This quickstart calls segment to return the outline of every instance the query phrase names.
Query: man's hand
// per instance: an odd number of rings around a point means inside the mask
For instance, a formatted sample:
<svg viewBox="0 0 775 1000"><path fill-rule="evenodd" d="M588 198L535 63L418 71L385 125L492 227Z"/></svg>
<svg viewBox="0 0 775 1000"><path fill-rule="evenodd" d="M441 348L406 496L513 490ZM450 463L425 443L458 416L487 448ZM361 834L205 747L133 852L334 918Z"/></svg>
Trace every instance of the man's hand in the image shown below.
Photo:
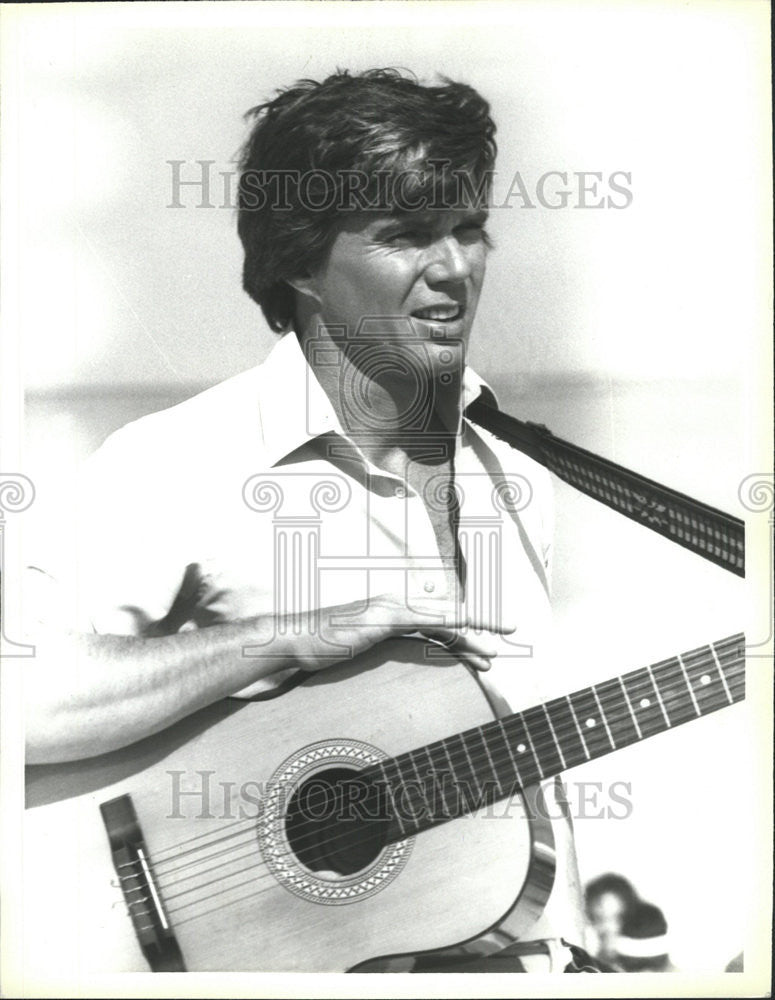
<svg viewBox="0 0 775 1000"><path fill-rule="evenodd" d="M497 651L491 633L509 634L515 632L515 624L475 619L465 616L459 604L444 598L412 600L411 607L393 595L384 594L365 602L341 605L307 613L288 623L299 634L295 655L297 666L306 671L316 671L353 657L386 639L410 635L419 635L435 641L477 670L488 670ZM337 645L342 651L341 657L336 650Z"/></svg>

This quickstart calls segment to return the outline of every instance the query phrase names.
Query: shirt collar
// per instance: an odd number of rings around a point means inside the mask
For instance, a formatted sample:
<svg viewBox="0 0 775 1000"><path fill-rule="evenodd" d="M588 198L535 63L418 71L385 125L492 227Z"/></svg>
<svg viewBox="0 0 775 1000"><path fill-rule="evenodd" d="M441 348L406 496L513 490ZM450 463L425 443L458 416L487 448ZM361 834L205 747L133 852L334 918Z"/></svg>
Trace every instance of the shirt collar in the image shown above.
<svg viewBox="0 0 775 1000"><path fill-rule="evenodd" d="M323 434L335 433L348 440L329 398L321 386L307 360L295 334L291 331L281 337L261 366L263 374L259 403L259 408L264 443L270 464L275 464L304 444ZM497 401L491 387L467 365L463 374L462 394L464 410L482 394L495 406Z"/></svg>

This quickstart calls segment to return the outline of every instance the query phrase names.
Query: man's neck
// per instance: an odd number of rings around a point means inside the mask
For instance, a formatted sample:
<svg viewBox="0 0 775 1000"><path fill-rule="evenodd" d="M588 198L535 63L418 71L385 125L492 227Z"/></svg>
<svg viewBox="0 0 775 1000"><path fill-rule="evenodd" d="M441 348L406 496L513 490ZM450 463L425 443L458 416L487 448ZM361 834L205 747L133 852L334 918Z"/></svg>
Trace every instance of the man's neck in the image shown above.
<svg viewBox="0 0 775 1000"><path fill-rule="evenodd" d="M369 460L380 467L404 477L407 460L433 465L444 465L451 461L461 423L462 407L462 371L449 375L442 381L419 354L419 363L413 363L413 355L406 355L412 372L406 375L406 366L393 363L364 365L363 353L357 345L332 339L324 329L315 336L315 350L309 350L310 338L299 336L299 341L312 370L329 399L345 434L359 446Z"/></svg>

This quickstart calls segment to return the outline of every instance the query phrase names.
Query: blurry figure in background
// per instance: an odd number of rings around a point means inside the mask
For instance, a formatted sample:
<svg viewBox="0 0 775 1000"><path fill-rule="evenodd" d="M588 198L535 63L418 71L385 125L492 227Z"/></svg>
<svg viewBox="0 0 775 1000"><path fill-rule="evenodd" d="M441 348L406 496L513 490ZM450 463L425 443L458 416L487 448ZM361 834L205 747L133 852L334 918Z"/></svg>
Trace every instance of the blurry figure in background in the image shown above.
<svg viewBox="0 0 775 1000"><path fill-rule="evenodd" d="M617 944L617 954L615 963L622 972L664 972L675 971L675 967L670 963L666 920L661 910L655 905L644 902L638 902L633 906L625 917Z"/></svg>
<svg viewBox="0 0 775 1000"><path fill-rule="evenodd" d="M606 963L615 964L618 952L617 943L624 921L631 911L639 902L638 895L630 882L621 875L607 873L589 882L585 890L585 905L587 918L592 934L593 940L589 942L589 949L597 958Z"/></svg>

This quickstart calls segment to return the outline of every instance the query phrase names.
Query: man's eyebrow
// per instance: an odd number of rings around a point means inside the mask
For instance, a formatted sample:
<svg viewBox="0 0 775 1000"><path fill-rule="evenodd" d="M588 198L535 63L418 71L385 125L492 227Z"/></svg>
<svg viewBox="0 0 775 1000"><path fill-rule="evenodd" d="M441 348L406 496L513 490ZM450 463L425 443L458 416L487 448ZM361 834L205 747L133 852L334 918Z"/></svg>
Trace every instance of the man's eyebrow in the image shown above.
<svg viewBox="0 0 775 1000"><path fill-rule="evenodd" d="M435 213L426 209L409 210L403 209L396 209L389 213L384 218L385 224L402 224L413 223L428 224L438 217L438 213Z"/></svg>
<svg viewBox="0 0 775 1000"><path fill-rule="evenodd" d="M457 211L463 213L465 219L478 222L486 221L489 217L489 210L485 207L461 206L460 208L451 210L445 207L440 209L426 208L414 210L395 210L384 215L378 222L387 226L394 224L408 224L433 225L441 216L452 211Z"/></svg>

